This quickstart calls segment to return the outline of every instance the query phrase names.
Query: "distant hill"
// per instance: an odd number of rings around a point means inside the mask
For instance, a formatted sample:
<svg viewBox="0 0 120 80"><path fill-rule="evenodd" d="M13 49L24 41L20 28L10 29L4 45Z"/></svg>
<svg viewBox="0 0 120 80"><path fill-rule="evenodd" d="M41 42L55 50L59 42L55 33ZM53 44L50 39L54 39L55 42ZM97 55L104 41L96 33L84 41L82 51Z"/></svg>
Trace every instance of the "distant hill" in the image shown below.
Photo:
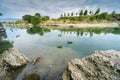
<svg viewBox="0 0 120 80"><path fill-rule="evenodd" d="M22 20L21 19L9 18L0 18L0 22L13 22L18 20Z"/></svg>

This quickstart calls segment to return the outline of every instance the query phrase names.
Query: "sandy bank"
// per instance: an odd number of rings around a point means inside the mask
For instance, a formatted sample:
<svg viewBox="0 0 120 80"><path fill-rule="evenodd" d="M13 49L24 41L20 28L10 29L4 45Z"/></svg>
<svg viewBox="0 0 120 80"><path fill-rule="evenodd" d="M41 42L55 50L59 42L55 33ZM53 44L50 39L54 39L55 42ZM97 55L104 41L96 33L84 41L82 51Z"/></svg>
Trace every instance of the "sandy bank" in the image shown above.
<svg viewBox="0 0 120 80"><path fill-rule="evenodd" d="M44 26L49 27L47 26L51 27L64 28L93 28L91 27L95 28L98 27L102 28L109 27L120 27L120 23L116 23L118 22L114 23L87 23L73 24L45 24L41 25Z"/></svg>

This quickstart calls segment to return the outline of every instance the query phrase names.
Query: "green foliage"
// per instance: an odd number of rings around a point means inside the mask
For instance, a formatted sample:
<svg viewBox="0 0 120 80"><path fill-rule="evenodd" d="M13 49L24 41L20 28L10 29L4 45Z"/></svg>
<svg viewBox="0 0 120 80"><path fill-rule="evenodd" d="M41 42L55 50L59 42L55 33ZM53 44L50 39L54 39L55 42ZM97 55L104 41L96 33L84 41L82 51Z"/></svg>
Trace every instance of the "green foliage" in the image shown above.
<svg viewBox="0 0 120 80"><path fill-rule="evenodd" d="M35 13L35 18L36 16L39 20L41 18L41 14L39 13Z"/></svg>
<svg viewBox="0 0 120 80"><path fill-rule="evenodd" d="M87 22L100 21L104 20L107 21L120 21L120 14L116 14L114 10L111 14L109 14L106 12L104 12L100 14L100 9L99 7L93 15L93 12L91 11L88 12L88 10L85 10L83 13L83 10L80 10L79 15L80 16L75 16L72 11L72 13L71 14L69 12L66 17L66 13L64 13L64 17L60 17L59 20L63 20L65 22L69 22L67 23L72 22L74 22L75 23L79 21ZM72 17L71 19L70 14L72 16ZM77 13L75 14L77 15ZM88 15L89 14L91 15Z"/></svg>
<svg viewBox="0 0 120 80"><path fill-rule="evenodd" d="M90 11L89 14L92 15L93 13L94 12Z"/></svg>
<svg viewBox="0 0 120 80"><path fill-rule="evenodd" d="M70 15L68 12L67 16L69 17Z"/></svg>
<svg viewBox="0 0 120 80"><path fill-rule="evenodd" d="M100 13L100 8L98 8L95 13L94 15L96 15Z"/></svg>
<svg viewBox="0 0 120 80"><path fill-rule="evenodd" d="M33 23L31 24L36 25L40 23L40 19L36 18L38 17L32 16L31 17L31 22L29 23Z"/></svg>
<svg viewBox="0 0 120 80"><path fill-rule="evenodd" d="M79 16L78 21L83 21L85 19L81 16Z"/></svg>
<svg viewBox="0 0 120 80"><path fill-rule="evenodd" d="M113 17L115 15L115 11L114 10L111 14Z"/></svg>
<svg viewBox="0 0 120 80"><path fill-rule="evenodd" d="M79 13L76 13L76 17L78 14Z"/></svg>
<svg viewBox="0 0 120 80"><path fill-rule="evenodd" d="M84 12L84 15L87 15L88 13L88 11L86 9Z"/></svg>
<svg viewBox="0 0 120 80"><path fill-rule="evenodd" d="M101 13L99 16L99 19L103 19L108 20L109 18L109 14L107 12L103 12L105 13Z"/></svg>
<svg viewBox="0 0 120 80"><path fill-rule="evenodd" d="M75 14L72 12L71 15L72 16Z"/></svg>
<svg viewBox="0 0 120 80"><path fill-rule="evenodd" d="M82 16L83 14L83 10L81 10L79 14L79 16Z"/></svg>
<svg viewBox="0 0 120 80"><path fill-rule="evenodd" d="M25 22L22 20L18 20L14 23L17 24L21 24Z"/></svg>
<svg viewBox="0 0 120 80"><path fill-rule="evenodd" d="M73 28L68 28L70 29L61 29L62 32L67 32L65 31L70 32L75 32L78 36L80 36L78 35L83 36L83 34L87 32L88 33L89 33L92 38L93 33L94 34L99 34L104 33L104 34L108 33L119 34L120 36L120 28L75 28L77 29Z"/></svg>
<svg viewBox="0 0 120 80"><path fill-rule="evenodd" d="M24 20L28 22L29 23L33 24L34 25L38 25L42 20L45 21L49 20L49 16L43 16L42 18L40 13L35 13L35 15L34 16L30 15L25 15L21 18Z"/></svg>
<svg viewBox="0 0 120 80"><path fill-rule="evenodd" d="M66 13L64 13L64 17L66 17Z"/></svg>
<svg viewBox="0 0 120 80"><path fill-rule="evenodd" d="M9 49L9 48L13 47L13 44L11 42L7 41L0 41L0 53L4 52L4 51Z"/></svg>
<svg viewBox="0 0 120 80"><path fill-rule="evenodd" d="M21 17L23 18L22 19L28 22L29 23L31 23L31 15L25 15Z"/></svg>
<svg viewBox="0 0 120 80"><path fill-rule="evenodd" d="M46 21L50 19L49 16L42 16L41 20L44 21Z"/></svg>
<svg viewBox="0 0 120 80"><path fill-rule="evenodd" d="M45 32L50 32L50 29L42 28L34 26L33 28L29 28L27 29L27 33L31 34L35 34L44 35Z"/></svg>
<svg viewBox="0 0 120 80"><path fill-rule="evenodd" d="M61 14L61 17L63 17L63 14Z"/></svg>

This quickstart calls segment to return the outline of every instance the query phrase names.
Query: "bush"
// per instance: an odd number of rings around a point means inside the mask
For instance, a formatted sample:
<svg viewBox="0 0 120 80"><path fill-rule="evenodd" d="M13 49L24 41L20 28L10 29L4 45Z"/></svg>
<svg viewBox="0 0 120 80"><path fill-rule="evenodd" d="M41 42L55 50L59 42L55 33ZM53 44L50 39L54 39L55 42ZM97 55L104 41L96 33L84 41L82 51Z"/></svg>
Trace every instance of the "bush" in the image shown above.
<svg viewBox="0 0 120 80"><path fill-rule="evenodd" d="M40 21L37 17L33 16L31 16L31 23L34 25L36 25L40 23Z"/></svg>

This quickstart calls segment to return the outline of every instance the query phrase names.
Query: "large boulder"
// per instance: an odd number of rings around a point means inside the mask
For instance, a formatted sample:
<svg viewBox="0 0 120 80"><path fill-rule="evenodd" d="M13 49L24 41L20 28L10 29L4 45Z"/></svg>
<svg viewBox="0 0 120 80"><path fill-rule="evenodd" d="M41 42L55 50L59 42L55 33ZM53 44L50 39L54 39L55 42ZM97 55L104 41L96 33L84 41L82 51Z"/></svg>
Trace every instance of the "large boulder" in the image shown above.
<svg viewBox="0 0 120 80"><path fill-rule="evenodd" d="M120 52L118 51L113 50L110 50L106 51L96 51L95 54L92 55L81 59L74 59L69 62L68 61L68 66L66 71L64 72L63 77L62 75L63 80L120 80Z"/></svg>
<svg viewBox="0 0 120 80"><path fill-rule="evenodd" d="M21 67L24 65L26 65L29 61L29 60L24 54L20 53L20 51L14 48L9 48L9 49L5 51L1 54L0 55L0 65L3 66L8 65L12 67L12 68Z"/></svg>

